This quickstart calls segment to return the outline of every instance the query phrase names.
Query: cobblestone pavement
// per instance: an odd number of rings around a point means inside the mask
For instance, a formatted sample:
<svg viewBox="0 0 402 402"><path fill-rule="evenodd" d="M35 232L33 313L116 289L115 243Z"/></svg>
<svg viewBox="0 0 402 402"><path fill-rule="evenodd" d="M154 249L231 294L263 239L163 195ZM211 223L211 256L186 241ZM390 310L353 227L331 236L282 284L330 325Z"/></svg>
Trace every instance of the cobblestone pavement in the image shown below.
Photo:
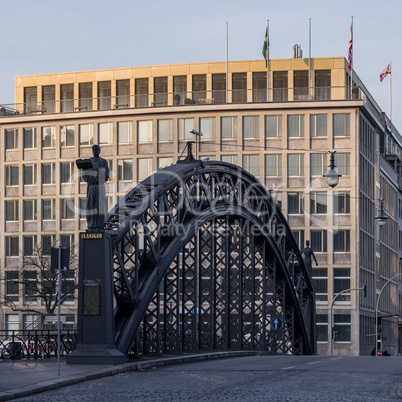
<svg viewBox="0 0 402 402"><path fill-rule="evenodd" d="M18 401L185 401L391 401L402 400L402 358L391 358L339 357L335 358L311 356L257 356L210 361L163 367L156 367L140 372L130 372L86 382L16 400Z"/></svg>

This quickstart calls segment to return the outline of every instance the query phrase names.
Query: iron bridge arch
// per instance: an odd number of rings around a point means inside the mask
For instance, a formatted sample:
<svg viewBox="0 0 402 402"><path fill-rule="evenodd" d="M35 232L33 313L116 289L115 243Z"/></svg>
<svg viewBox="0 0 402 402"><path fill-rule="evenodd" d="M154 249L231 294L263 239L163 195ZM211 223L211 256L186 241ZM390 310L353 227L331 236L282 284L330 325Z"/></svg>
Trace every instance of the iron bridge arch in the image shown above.
<svg viewBox="0 0 402 402"><path fill-rule="evenodd" d="M110 211L105 220L105 232L112 234L113 246L115 310L114 314L115 340L118 349L126 355L133 350L146 354L172 353L205 350L252 349L285 354L311 354L315 351L314 328L314 297L312 285L296 243L285 219L268 191L256 178L238 166L218 161L193 161L168 167L150 176L133 189Z"/></svg>

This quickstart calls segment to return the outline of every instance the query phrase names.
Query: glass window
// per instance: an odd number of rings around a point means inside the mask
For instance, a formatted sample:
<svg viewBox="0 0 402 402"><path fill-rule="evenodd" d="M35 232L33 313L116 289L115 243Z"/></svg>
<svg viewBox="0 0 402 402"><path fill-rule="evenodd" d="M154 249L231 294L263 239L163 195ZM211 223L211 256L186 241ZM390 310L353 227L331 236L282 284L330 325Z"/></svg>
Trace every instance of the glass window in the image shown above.
<svg viewBox="0 0 402 402"><path fill-rule="evenodd" d="M266 80L267 73L265 72L254 72L253 75L253 102L266 102L267 98L267 78Z"/></svg>
<svg viewBox="0 0 402 402"><path fill-rule="evenodd" d="M74 297L75 287L76 289L75 282L74 271L63 271L62 274L62 289L63 295L67 295L65 301L70 302L74 302L75 298Z"/></svg>
<svg viewBox="0 0 402 402"><path fill-rule="evenodd" d="M350 114L334 114L333 117L333 133L334 137L341 136L350 136Z"/></svg>
<svg viewBox="0 0 402 402"><path fill-rule="evenodd" d="M36 255L37 240L37 236L23 236L23 252L24 256L32 256Z"/></svg>
<svg viewBox="0 0 402 402"><path fill-rule="evenodd" d="M74 84L64 84L60 86L61 108L61 112L72 112L74 108Z"/></svg>
<svg viewBox="0 0 402 402"><path fill-rule="evenodd" d="M236 139L237 137L237 117L222 117L221 120L221 135L222 139Z"/></svg>
<svg viewBox="0 0 402 402"><path fill-rule="evenodd" d="M315 99L318 100L327 100L331 99L331 70L316 70L315 73Z"/></svg>
<svg viewBox="0 0 402 402"><path fill-rule="evenodd" d="M287 120L288 137L290 138L297 137L304 137L304 115L288 115Z"/></svg>
<svg viewBox="0 0 402 402"><path fill-rule="evenodd" d="M54 247L55 247L55 236L53 235L43 235L42 238L42 254L43 256L50 255L51 253L51 248Z"/></svg>
<svg viewBox="0 0 402 402"><path fill-rule="evenodd" d="M133 180L133 161L131 160L118 160L118 180L121 181Z"/></svg>
<svg viewBox="0 0 402 402"><path fill-rule="evenodd" d="M167 120L159 120L157 121L158 131L158 141L172 141L173 139L173 120L169 119L165 119Z"/></svg>
<svg viewBox="0 0 402 402"><path fill-rule="evenodd" d="M275 177L283 175L282 174L282 161L281 154L268 154L266 155L265 156L265 175L266 177L270 177L275 176Z"/></svg>
<svg viewBox="0 0 402 402"><path fill-rule="evenodd" d="M137 167L138 171L138 181L144 180L145 179L151 175L152 171L152 158L140 158L142 159L138 159L138 163Z"/></svg>
<svg viewBox="0 0 402 402"><path fill-rule="evenodd" d="M309 85L308 80L309 75L308 70L304 70L300 71L294 71L294 99L297 100L306 100L306 96L308 95L308 89Z"/></svg>
<svg viewBox="0 0 402 402"><path fill-rule="evenodd" d="M212 74L212 97L214 101L214 103L226 103L226 74Z"/></svg>
<svg viewBox="0 0 402 402"><path fill-rule="evenodd" d="M237 155L222 155L221 157L221 161L237 165Z"/></svg>
<svg viewBox="0 0 402 402"><path fill-rule="evenodd" d="M335 153L335 163L336 169L340 175L350 175L350 154L339 153Z"/></svg>
<svg viewBox="0 0 402 402"><path fill-rule="evenodd" d="M155 77L154 80L154 97L153 106L162 106L167 105L168 89L168 81L167 77Z"/></svg>
<svg viewBox="0 0 402 402"><path fill-rule="evenodd" d="M75 213L74 208L75 210L74 200L72 199L60 199L60 218L63 219L75 219Z"/></svg>
<svg viewBox="0 0 402 402"><path fill-rule="evenodd" d="M45 164L42 164L42 184L54 184L55 182L55 163L49 163Z"/></svg>
<svg viewBox="0 0 402 402"><path fill-rule="evenodd" d="M258 138L259 136L259 116L247 116L243 117L243 138L245 139L254 138Z"/></svg>
<svg viewBox="0 0 402 402"><path fill-rule="evenodd" d="M37 147L37 129L35 128L24 128L23 131L23 143L24 149L32 149Z"/></svg>
<svg viewBox="0 0 402 402"><path fill-rule="evenodd" d="M19 254L19 237L17 236L7 236L6 235L5 240L6 257L11 257L18 256Z"/></svg>
<svg viewBox="0 0 402 402"><path fill-rule="evenodd" d="M311 176L321 176L326 173L327 165L327 154L311 154L310 157L310 172Z"/></svg>
<svg viewBox="0 0 402 402"><path fill-rule="evenodd" d="M326 304L328 300L328 272L327 268L313 268L312 281L316 294L316 301L318 302L322 302Z"/></svg>
<svg viewBox="0 0 402 402"><path fill-rule="evenodd" d="M327 115L310 115L310 136L315 137L326 137L327 135Z"/></svg>
<svg viewBox="0 0 402 402"><path fill-rule="evenodd" d="M102 82L98 82L98 109L101 110L106 110L111 108L111 81L100 81Z"/></svg>
<svg viewBox="0 0 402 402"><path fill-rule="evenodd" d="M341 292L351 288L350 277L350 268L333 268L334 282L334 288L333 292L335 297ZM335 303L340 302L351 302L351 295L350 291L341 294L336 299Z"/></svg>
<svg viewBox="0 0 402 402"><path fill-rule="evenodd" d="M5 272L5 291L6 301L9 302L13 302L18 303L19 299L19 272L17 271L9 271Z"/></svg>
<svg viewBox="0 0 402 402"><path fill-rule="evenodd" d="M19 184L19 166L17 165L7 165L5 168L5 173L6 177L5 178L6 186L18 186Z"/></svg>
<svg viewBox="0 0 402 402"><path fill-rule="evenodd" d="M316 326L317 342L328 342L328 316L323 314L317 314L316 317Z"/></svg>
<svg viewBox="0 0 402 402"><path fill-rule="evenodd" d="M292 230L292 234L296 242L299 249L303 249L304 247L304 230Z"/></svg>
<svg viewBox="0 0 402 402"><path fill-rule="evenodd" d="M36 185L37 183L37 165L35 164L31 164L25 165L24 163L23 168L23 179L24 185Z"/></svg>
<svg viewBox="0 0 402 402"><path fill-rule="evenodd" d="M80 145L83 146L89 145L93 145L93 125L91 124L81 124L83 125L79 125L80 141Z"/></svg>
<svg viewBox="0 0 402 402"><path fill-rule="evenodd" d="M282 116L280 115L276 115L274 116L265 116L265 136L266 138L270 138L281 137L282 135Z"/></svg>
<svg viewBox="0 0 402 402"><path fill-rule="evenodd" d="M258 177L259 175L259 155L243 155L243 168L253 175Z"/></svg>
<svg viewBox="0 0 402 402"><path fill-rule="evenodd" d="M117 80L116 83L116 94L117 96L115 108L122 107L129 107L130 105L130 80L126 79L128 80Z"/></svg>
<svg viewBox="0 0 402 402"><path fill-rule="evenodd" d="M327 193L325 192L311 192L310 195L310 213L313 214L326 214L327 212Z"/></svg>
<svg viewBox="0 0 402 402"><path fill-rule="evenodd" d="M25 86L24 91L25 112L25 113L29 113L36 112L38 106L37 103L37 87L26 87Z"/></svg>
<svg viewBox="0 0 402 402"><path fill-rule="evenodd" d="M162 157L158 158L158 170L160 170L164 168L172 165L173 163L173 157Z"/></svg>
<svg viewBox="0 0 402 402"><path fill-rule="evenodd" d="M39 315L29 314L24 314L23 319L23 329L26 330L32 330L35 326L35 324L40 317Z"/></svg>
<svg viewBox="0 0 402 402"><path fill-rule="evenodd" d="M232 103L246 103L247 101L247 73L232 73Z"/></svg>
<svg viewBox="0 0 402 402"><path fill-rule="evenodd" d="M194 129L194 119L192 118L182 119L184 118L179 118L178 121L178 134L179 140L194 140L194 134L190 133L191 130Z"/></svg>
<svg viewBox="0 0 402 402"><path fill-rule="evenodd" d="M43 127L42 130L42 148L51 148L55 147L55 137L56 131L55 127Z"/></svg>
<svg viewBox="0 0 402 402"><path fill-rule="evenodd" d="M44 111L44 113L54 113L55 111L55 88L54 84L49 86L43 86L42 89L42 96Z"/></svg>
<svg viewBox="0 0 402 402"><path fill-rule="evenodd" d="M37 272L33 271L25 271L23 273L24 303L36 303L37 301L37 290L38 292L37 285L38 281L37 280Z"/></svg>
<svg viewBox="0 0 402 402"><path fill-rule="evenodd" d="M185 76L174 76L173 79L174 105L183 105L187 94L187 76L183 75Z"/></svg>
<svg viewBox="0 0 402 402"><path fill-rule="evenodd" d="M288 214L303 214L304 212L304 194L299 192L289 192L288 195Z"/></svg>
<svg viewBox="0 0 402 402"><path fill-rule="evenodd" d="M350 342L351 338L351 315L349 314L334 314L334 330L335 330L337 334L334 340L336 342Z"/></svg>
<svg viewBox="0 0 402 402"><path fill-rule="evenodd" d="M310 234L311 240L311 247L314 252L327 252L327 231L325 230L311 230Z"/></svg>
<svg viewBox="0 0 402 402"><path fill-rule="evenodd" d="M288 176L303 176L304 174L304 154L288 154Z"/></svg>
<svg viewBox="0 0 402 402"><path fill-rule="evenodd" d="M193 75L192 78L192 88L193 94L192 92L194 102L198 102L200 98L201 99L206 99L206 75L204 74L202 75Z"/></svg>
<svg viewBox="0 0 402 402"><path fill-rule="evenodd" d="M55 220L55 199L43 199L42 202L42 219L45 220Z"/></svg>
<svg viewBox="0 0 402 402"><path fill-rule="evenodd" d="M75 145L75 128L72 124L68 126L61 126L60 129L61 146L66 147L71 147Z"/></svg>
<svg viewBox="0 0 402 402"><path fill-rule="evenodd" d="M139 121L137 122L138 136L138 141L139 143L143 143L152 142L152 120L147 120L145 121Z"/></svg>
<svg viewBox="0 0 402 402"><path fill-rule="evenodd" d="M37 200L24 200L23 203L23 208L24 220L27 221L36 221L37 219Z"/></svg>
<svg viewBox="0 0 402 402"><path fill-rule="evenodd" d="M101 145L105 145L112 144L113 140L113 123L109 122L107 123L99 123L98 126L98 132L99 144Z"/></svg>
<svg viewBox="0 0 402 402"><path fill-rule="evenodd" d="M350 193L348 192L334 192L334 214L349 214L350 212Z"/></svg>
<svg viewBox="0 0 402 402"><path fill-rule="evenodd" d="M148 107L149 105L149 95L148 78L144 78L140 79L135 79L135 106L138 107Z"/></svg>
<svg viewBox="0 0 402 402"><path fill-rule="evenodd" d="M350 252L350 230L339 230L335 232L334 233L334 252Z"/></svg>
<svg viewBox="0 0 402 402"><path fill-rule="evenodd" d="M79 110L92 110L92 96L93 98L92 91L92 84L91 82L89 83L80 83L79 86Z"/></svg>
<svg viewBox="0 0 402 402"><path fill-rule="evenodd" d="M206 140L215 139L215 118L200 118L200 131L201 131L203 135L200 140Z"/></svg>
<svg viewBox="0 0 402 402"><path fill-rule="evenodd" d="M18 210L18 201L16 200L12 200L10 201L5 201L5 213L6 221L17 221L19 220L18 215L19 217Z"/></svg>
<svg viewBox="0 0 402 402"><path fill-rule="evenodd" d="M279 191L271 191L271 195L280 210L282 207L282 193Z"/></svg>
<svg viewBox="0 0 402 402"><path fill-rule="evenodd" d="M4 130L5 140L5 149L8 150L14 149L18 149L18 129L6 129Z"/></svg>
<svg viewBox="0 0 402 402"><path fill-rule="evenodd" d="M287 101L288 99L288 72L286 71L273 71L273 101L276 102Z"/></svg>

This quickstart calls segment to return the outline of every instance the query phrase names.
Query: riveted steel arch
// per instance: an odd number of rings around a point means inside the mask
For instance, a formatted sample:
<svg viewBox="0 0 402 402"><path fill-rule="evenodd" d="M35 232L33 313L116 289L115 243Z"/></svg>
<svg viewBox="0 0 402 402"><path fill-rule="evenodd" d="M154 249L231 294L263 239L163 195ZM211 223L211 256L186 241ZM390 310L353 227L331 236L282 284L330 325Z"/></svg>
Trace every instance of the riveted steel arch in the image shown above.
<svg viewBox="0 0 402 402"><path fill-rule="evenodd" d="M149 177L127 194L108 214L105 221L105 230L113 235L115 318L115 339L118 349L127 354L135 341L144 353L151 353L235 349L257 349L278 353L309 354L314 351L314 298L310 279L287 222L264 186L250 174L237 166L221 162L190 161L166 168ZM271 321L275 319L283 324L280 328Z"/></svg>

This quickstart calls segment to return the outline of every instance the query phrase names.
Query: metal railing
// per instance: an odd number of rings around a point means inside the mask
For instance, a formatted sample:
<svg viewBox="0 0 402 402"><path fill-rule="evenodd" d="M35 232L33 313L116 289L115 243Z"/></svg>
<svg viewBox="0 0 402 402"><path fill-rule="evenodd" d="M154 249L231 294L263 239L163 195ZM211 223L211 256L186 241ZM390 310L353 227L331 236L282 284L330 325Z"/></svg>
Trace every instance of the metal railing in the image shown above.
<svg viewBox="0 0 402 402"><path fill-rule="evenodd" d="M33 102L18 104L0 104L0 118L4 116L29 115L38 115L58 113L75 113L93 111L134 108L147 108L181 106L197 106L217 104L261 103L292 102L309 102L343 100L360 100L365 98L364 94L360 87L304 87L298 88L249 89L229 90L211 90L175 93L144 93L132 95L124 95L93 98L67 99L39 102Z"/></svg>
<svg viewBox="0 0 402 402"><path fill-rule="evenodd" d="M0 360L10 359L12 360L19 359L48 359L57 357L57 330L7 330L0 330ZM69 353L76 349L77 343L76 330L63 330L61 333L61 341L60 356L64 357Z"/></svg>

